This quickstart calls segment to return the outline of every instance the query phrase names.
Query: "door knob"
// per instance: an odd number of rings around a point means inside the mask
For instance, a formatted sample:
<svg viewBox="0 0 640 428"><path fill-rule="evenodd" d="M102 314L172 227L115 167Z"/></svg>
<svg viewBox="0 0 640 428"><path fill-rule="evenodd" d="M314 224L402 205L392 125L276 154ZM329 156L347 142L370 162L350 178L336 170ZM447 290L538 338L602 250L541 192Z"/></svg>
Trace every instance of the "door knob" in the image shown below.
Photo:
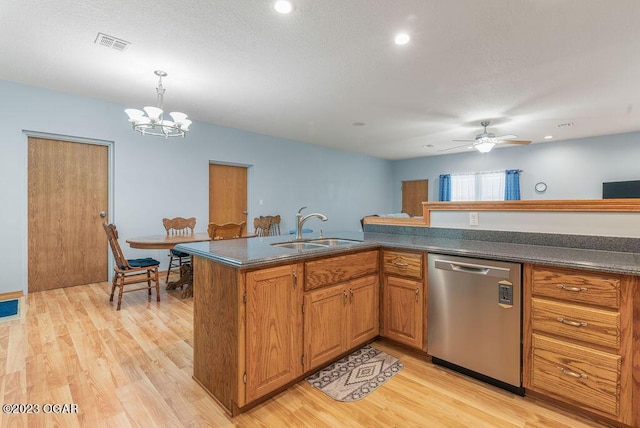
<svg viewBox="0 0 640 428"><path fill-rule="evenodd" d="M105 218L106 217L106 213L105 211L101 211L99 215L100 215L101 218Z"/></svg>

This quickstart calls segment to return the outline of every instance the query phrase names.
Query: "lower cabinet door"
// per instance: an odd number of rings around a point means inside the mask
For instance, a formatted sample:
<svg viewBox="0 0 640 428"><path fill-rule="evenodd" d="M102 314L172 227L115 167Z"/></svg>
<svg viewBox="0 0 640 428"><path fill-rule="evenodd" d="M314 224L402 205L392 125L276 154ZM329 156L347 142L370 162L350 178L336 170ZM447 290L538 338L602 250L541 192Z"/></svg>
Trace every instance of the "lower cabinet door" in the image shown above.
<svg viewBox="0 0 640 428"><path fill-rule="evenodd" d="M304 300L304 326L305 360L304 367L305 371L318 367L343 353L346 347L345 338L346 308L349 297L343 283L335 286L324 287L315 291L305 293Z"/></svg>
<svg viewBox="0 0 640 428"><path fill-rule="evenodd" d="M349 299L347 325L347 346L349 349L354 348L376 337L379 332L379 280L377 275L351 281L347 284Z"/></svg>
<svg viewBox="0 0 640 428"><path fill-rule="evenodd" d="M423 317L424 287L422 282L391 276L385 276L383 287L383 311L382 336L418 349L422 349L423 335Z"/></svg>
<svg viewBox="0 0 640 428"><path fill-rule="evenodd" d="M284 385L302 374L301 358L302 354L301 314L302 294L302 287L297 285L296 277L302 270L300 265L286 265L246 273L246 382L246 402L250 402Z"/></svg>

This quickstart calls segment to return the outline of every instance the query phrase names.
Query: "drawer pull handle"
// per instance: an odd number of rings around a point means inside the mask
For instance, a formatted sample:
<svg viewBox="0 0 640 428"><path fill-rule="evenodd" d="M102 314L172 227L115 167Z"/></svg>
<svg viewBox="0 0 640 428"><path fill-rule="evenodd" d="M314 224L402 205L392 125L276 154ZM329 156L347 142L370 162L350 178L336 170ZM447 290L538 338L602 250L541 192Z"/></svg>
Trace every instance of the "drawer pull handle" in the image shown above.
<svg viewBox="0 0 640 428"><path fill-rule="evenodd" d="M588 323L584 322L580 322L568 320L560 317L556 320L564 324L576 327L586 327Z"/></svg>
<svg viewBox="0 0 640 428"><path fill-rule="evenodd" d="M405 263L397 261L393 261L393 263L396 267L400 268L404 268L408 266L408 263Z"/></svg>
<svg viewBox="0 0 640 428"><path fill-rule="evenodd" d="M588 291L588 289L584 287L581 287L567 286L563 284L558 284L557 287L564 290L574 292Z"/></svg>
<svg viewBox="0 0 640 428"><path fill-rule="evenodd" d="M562 367L558 366L557 368L564 374L575 378L582 379L586 379L588 376L586 374L574 372L575 371L568 370Z"/></svg>

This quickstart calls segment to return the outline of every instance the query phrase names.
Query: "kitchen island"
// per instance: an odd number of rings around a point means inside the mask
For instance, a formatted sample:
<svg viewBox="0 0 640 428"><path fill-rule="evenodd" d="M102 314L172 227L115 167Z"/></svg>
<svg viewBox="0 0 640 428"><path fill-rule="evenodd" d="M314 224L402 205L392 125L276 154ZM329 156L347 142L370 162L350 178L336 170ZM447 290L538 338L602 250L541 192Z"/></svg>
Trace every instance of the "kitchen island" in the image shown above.
<svg viewBox="0 0 640 428"><path fill-rule="evenodd" d="M640 252L574 248L554 245L532 245L516 242L500 242L478 239L406 235L398 233L364 233L344 232L324 235L353 241L334 246L293 249L270 245L292 239L282 236L187 244L176 248L194 255L194 377L232 416L254 406L325 365L380 335L428 354L425 323L428 294L425 258L428 252L524 263L524 385L526 392L582 414L637 427L640 419L637 403L640 397L640 289L637 279L640 274ZM569 284L603 281L614 288L588 287L615 296L613 307L599 307L599 301L582 303L582 309L569 300L567 310L582 310L613 320L611 325L595 322L613 341L563 339L563 333L556 330L545 331L546 309L563 302L561 296L543 296L545 279L561 279ZM596 394L597 399L585 402L572 394L574 387L568 382L576 372L567 369L566 379L548 371L548 362L556 358L569 362L586 349L596 360L576 361L571 367L597 366L606 361L608 372L597 371L580 381L581 391ZM402 298L416 289L416 308L399 308L389 303L409 300ZM419 319L409 329L406 317ZM303 239L316 239L318 235L305 235ZM607 379L604 389L600 377ZM552 354L560 349L565 355ZM404 326L401 332L394 326ZM598 405L604 399L607 406Z"/></svg>

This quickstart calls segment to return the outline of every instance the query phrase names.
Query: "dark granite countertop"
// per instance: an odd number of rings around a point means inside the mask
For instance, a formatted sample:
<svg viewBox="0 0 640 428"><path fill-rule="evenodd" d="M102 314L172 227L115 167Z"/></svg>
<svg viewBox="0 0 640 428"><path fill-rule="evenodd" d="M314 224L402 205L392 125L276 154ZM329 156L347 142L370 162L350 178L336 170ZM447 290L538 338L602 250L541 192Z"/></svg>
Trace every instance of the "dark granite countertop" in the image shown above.
<svg viewBox="0 0 640 428"><path fill-rule="evenodd" d="M203 242L177 245L175 249L206 258L234 267L244 269L262 267L275 264L298 261L312 257L336 255L360 249L377 248L416 250L442 254L467 256L487 259L527 263L536 263L554 266L627 274L640 275L640 252L575 248L563 246L490 241L489 238L481 240L371 232L362 233L354 232L324 233L325 238L333 237L360 241L344 245L306 249L291 249L272 246L272 243L290 241L294 239L293 235L286 235ZM318 239L318 234L305 234L304 239Z"/></svg>

